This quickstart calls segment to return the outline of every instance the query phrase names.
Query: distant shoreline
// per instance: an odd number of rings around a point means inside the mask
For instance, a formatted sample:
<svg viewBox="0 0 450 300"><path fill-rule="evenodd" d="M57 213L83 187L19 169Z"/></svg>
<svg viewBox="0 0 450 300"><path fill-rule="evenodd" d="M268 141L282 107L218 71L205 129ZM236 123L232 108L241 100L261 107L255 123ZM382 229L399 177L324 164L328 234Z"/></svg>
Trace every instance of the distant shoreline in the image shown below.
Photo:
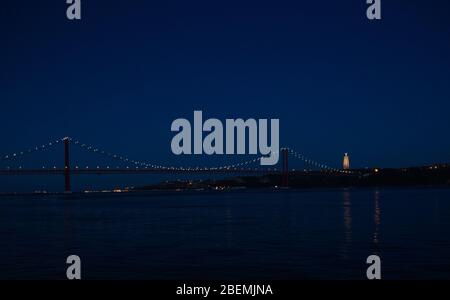
<svg viewBox="0 0 450 300"><path fill-rule="evenodd" d="M342 190L365 190L388 189L450 189L450 185L419 185L413 186L409 185L407 186L397 185L399 186L390 185L388 186L363 186L341 187L321 187L299 188L249 188L235 189L215 190L211 189L199 190L132 190L127 192L119 193L111 191L106 192L104 191L98 191L86 193L82 191L72 192L73 193L57 192L38 193L32 192L22 192L0 193L0 199L3 197L26 196L37 196L41 197L50 196L66 196L69 198L72 196L98 196L100 195L109 196L113 195L118 197L130 195L152 195L156 196L163 195L215 194L236 193L269 192L279 193L286 192L318 192Z"/></svg>
<svg viewBox="0 0 450 300"><path fill-rule="evenodd" d="M215 180L210 179L198 180L183 180L167 181L138 187L109 189L87 190L70 193L45 191L23 192L0 192L0 196L29 195L68 195L109 194L163 192L181 193L191 191L198 192L209 191L220 192L225 191L248 190L280 190L289 189L293 190L343 188L381 188L392 187L407 188L434 187L445 188L450 187L450 164L438 164L429 166L394 169L356 169L337 172L311 171L289 171L288 186L283 186L283 174L279 172L258 176L238 176Z"/></svg>
<svg viewBox="0 0 450 300"><path fill-rule="evenodd" d="M307 171L293 171L289 172L287 185L284 186L283 173L274 173L261 176L239 176L216 180L206 179L207 180L167 181L150 185L134 188L134 190L141 190L145 191L154 190L196 190L205 189L222 190L244 188L284 188L286 187L299 189L308 188L332 188L400 186L404 187L411 186L450 186L450 164L419 167L395 169L370 169L348 170L337 172Z"/></svg>

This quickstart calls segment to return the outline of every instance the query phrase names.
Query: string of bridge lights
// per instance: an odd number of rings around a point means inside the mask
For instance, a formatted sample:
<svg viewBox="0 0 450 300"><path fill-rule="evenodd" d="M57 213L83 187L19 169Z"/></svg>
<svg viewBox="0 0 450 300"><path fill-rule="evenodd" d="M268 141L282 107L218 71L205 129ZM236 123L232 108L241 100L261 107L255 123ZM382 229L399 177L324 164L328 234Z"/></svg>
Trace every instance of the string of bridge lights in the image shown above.
<svg viewBox="0 0 450 300"><path fill-rule="evenodd" d="M69 138L61 138L41 145L30 148L26 150L1 156L0 161L9 161L16 160L26 155L46 150L64 142L65 139L69 139L73 144L84 150L104 156L124 163L129 166L125 166L128 170L130 167L128 164L132 164L136 168L153 169L171 171L200 171L223 170L258 170L258 168L249 168L248 166L254 163L258 163L264 156L233 164L215 167L173 167L158 165L142 161L134 160L122 155L106 151L75 139ZM325 164L319 163L288 147L280 149L282 150L287 150L289 154L307 164L312 165L324 170L343 173L349 173L352 171L336 169ZM269 170L273 171L277 171L277 167ZM275 154L280 152L276 151Z"/></svg>
<svg viewBox="0 0 450 300"><path fill-rule="evenodd" d="M185 171L199 171L222 170L243 170L243 168L253 163L259 162L263 158L263 156L246 161L229 165L222 166L216 167L173 167L158 165L142 161L134 160L120 154L110 152L77 140L69 139L75 145L79 147L84 150L104 156L122 162L126 164L132 164L136 168L142 167L148 169L148 168L162 170ZM248 168L244 170L259 170L256 168ZM274 171L278 170L275 167ZM131 168L128 165L127 168Z"/></svg>
<svg viewBox="0 0 450 300"><path fill-rule="evenodd" d="M319 162L313 160L306 157L302 154L290 148L287 147L283 149L285 149L294 157L302 161L307 164L315 166L324 170L335 172L344 173L351 173L351 171L347 170L342 170L328 166L329 165L318 163Z"/></svg>
<svg viewBox="0 0 450 300"><path fill-rule="evenodd" d="M10 154L4 155L0 157L0 161L10 161L15 160L24 156L30 154L37 152L44 151L64 141L63 137L62 139L58 139L38 146L33 147L23 151L15 152Z"/></svg>

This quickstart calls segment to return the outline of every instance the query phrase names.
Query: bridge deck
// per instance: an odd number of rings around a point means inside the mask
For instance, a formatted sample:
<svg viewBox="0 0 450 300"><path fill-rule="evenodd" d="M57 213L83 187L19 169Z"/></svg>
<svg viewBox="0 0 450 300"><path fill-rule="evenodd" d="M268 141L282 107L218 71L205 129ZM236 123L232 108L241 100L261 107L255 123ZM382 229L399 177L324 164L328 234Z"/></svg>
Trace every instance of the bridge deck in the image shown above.
<svg viewBox="0 0 450 300"><path fill-rule="evenodd" d="M71 169L69 173L74 175L93 174L168 174L166 173L175 174L182 174L203 173L207 174L220 173L240 173L257 174L278 173L281 171L269 170L234 169L207 169L209 170L201 169L130 169L110 169L94 168L92 169ZM65 175L66 171L65 169L10 169L6 170L0 170L0 175Z"/></svg>

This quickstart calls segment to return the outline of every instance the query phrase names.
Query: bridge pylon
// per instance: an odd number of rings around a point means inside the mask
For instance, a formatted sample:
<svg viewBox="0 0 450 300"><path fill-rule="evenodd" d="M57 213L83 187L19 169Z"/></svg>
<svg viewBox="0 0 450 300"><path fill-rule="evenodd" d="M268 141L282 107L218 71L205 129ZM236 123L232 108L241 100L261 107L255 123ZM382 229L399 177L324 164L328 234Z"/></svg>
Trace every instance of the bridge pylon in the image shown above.
<svg viewBox="0 0 450 300"><path fill-rule="evenodd" d="M64 143L64 167L65 187L65 192L70 194L71 190L71 181L70 177L71 173L70 168L70 154L69 150L70 146L70 139L71 138L67 137L63 139Z"/></svg>

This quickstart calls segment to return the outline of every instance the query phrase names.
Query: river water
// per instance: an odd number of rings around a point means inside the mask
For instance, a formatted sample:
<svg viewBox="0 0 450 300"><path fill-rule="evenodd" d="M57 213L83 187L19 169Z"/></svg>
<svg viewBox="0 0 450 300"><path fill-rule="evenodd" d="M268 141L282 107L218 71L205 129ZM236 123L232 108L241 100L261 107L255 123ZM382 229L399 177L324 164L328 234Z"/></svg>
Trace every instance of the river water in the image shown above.
<svg viewBox="0 0 450 300"><path fill-rule="evenodd" d="M269 279L366 279L366 258L371 254L380 255L382 278L387 279L450 279L450 188L387 188L380 189L247 190L223 192L161 192L114 194L28 195L0 196L0 279L66 279L66 257L75 254L81 258L82 278L87 279Z"/></svg>

